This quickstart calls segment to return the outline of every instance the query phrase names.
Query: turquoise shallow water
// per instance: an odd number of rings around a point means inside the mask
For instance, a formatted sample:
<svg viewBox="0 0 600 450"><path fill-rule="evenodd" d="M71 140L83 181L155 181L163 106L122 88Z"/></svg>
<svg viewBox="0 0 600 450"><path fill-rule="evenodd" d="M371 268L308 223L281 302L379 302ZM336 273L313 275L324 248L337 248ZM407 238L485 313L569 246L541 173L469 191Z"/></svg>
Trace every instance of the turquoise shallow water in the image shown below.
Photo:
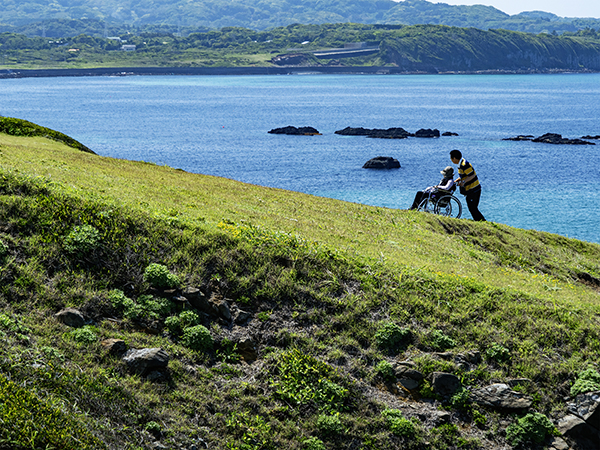
<svg viewBox="0 0 600 450"><path fill-rule="evenodd" d="M475 167L484 187L480 210L491 220L517 227L548 231L599 243L600 200L597 185L600 180L600 140L596 146L561 146L501 140L519 134L540 135L550 131L570 138L600 134L600 74L563 74L559 75L447 76L432 75L414 76L342 75L41 78L0 80L0 114L26 119L73 136L101 155L166 164L193 172L222 176L246 182L385 207L408 208L416 190L438 182L441 169L449 164L448 151L459 148ZM350 126L372 128L402 127L413 132L422 127L457 132L460 136L431 139L384 140L334 135L334 131ZM385 172L361 169L366 160L379 155L396 157L402 168ZM270 129L290 125L316 127L323 136L302 137L267 134Z"/></svg>

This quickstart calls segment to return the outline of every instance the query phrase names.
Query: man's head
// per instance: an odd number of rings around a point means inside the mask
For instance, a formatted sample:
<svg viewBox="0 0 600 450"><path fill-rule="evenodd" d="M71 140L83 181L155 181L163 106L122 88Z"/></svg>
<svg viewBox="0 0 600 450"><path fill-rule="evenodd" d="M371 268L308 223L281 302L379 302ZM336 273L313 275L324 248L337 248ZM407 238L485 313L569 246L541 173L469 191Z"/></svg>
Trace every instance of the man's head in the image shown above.
<svg viewBox="0 0 600 450"><path fill-rule="evenodd" d="M450 152L450 156L451 160L454 164L458 164L462 158L462 153L458 150L455 149Z"/></svg>

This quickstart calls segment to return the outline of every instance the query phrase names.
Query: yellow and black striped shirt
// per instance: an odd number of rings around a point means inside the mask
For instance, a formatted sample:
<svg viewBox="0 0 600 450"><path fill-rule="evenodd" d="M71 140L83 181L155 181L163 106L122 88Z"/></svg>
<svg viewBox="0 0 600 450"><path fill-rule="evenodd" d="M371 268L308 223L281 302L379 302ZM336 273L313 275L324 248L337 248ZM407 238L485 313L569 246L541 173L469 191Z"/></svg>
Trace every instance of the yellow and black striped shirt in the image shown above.
<svg viewBox="0 0 600 450"><path fill-rule="evenodd" d="M481 187L475 171L472 165L464 158L459 162L458 173L462 180L469 178L469 181L464 184L465 191L475 191L482 188Z"/></svg>

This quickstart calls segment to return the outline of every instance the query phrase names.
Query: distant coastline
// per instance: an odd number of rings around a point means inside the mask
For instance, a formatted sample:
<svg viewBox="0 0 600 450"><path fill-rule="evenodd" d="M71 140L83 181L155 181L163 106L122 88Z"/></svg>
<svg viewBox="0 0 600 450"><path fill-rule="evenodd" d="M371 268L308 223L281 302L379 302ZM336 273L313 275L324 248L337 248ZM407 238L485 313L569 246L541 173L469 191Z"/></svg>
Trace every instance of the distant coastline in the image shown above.
<svg viewBox="0 0 600 450"><path fill-rule="evenodd" d="M442 75L451 74L521 74L564 73L597 73L596 71L586 70L577 71L571 70L498 70L433 72L419 71L408 71L402 67L378 66L284 66L282 67L122 67L67 69L30 69L0 70L0 79L13 78L54 77L110 76L194 75L283 75L306 74L403 74L407 75L416 74L438 74Z"/></svg>

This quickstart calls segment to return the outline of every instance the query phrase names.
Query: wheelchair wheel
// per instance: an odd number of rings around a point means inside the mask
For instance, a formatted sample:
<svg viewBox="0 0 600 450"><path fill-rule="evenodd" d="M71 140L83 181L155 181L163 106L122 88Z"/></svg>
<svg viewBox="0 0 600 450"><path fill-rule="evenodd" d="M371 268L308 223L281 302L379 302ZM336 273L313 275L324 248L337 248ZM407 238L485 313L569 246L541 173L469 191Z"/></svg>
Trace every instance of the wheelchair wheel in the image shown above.
<svg viewBox="0 0 600 450"><path fill-rule="evenodd" d="M435 209L435 214L456 218L460 218L462 211L462 206L460 202L456 197L447 195L442 197L436 202Z"/></svg>
<svg viewBox="0 0 600 450"><path fill-rule="evenodd" d="M422 200L417 209L418 211L430 213L436 213L436 202L429 198L424 198L426 199Z"/></svg>

